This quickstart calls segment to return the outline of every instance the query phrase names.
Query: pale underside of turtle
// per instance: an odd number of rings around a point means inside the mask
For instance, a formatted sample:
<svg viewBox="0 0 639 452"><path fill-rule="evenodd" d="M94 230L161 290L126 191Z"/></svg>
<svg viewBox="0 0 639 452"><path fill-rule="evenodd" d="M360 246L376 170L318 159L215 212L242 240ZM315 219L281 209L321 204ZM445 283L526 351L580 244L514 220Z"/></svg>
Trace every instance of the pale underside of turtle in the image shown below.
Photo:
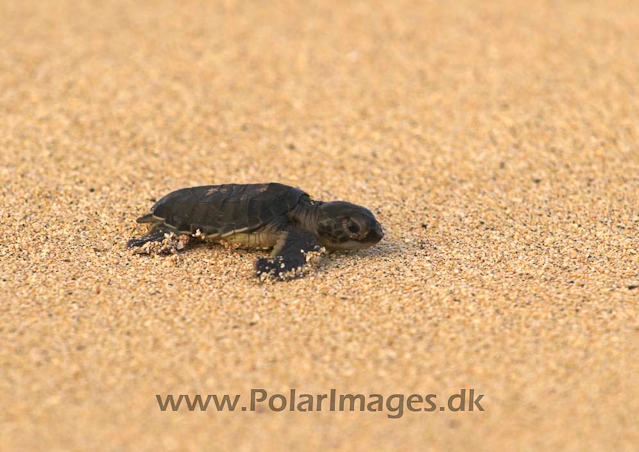
<svg viewBox="0 0 639 452"><path fill-rule="evenodd" d="M162 242L169 233L199 238L209 241L222 241L248 248L273 248L270 258L259 258L256 263L256 276L271 275L278 277L295 274L304 266L310 253L319 251L323 248L330 250L367 248L380 241L383 236L382 228L370 211L366 208L342 201L327 202L313 201L308 194L297 188L277 183L262 184L227 184L185 188L169 193L152 206L149 213L137 219L137 223L148 223L152 226L146 236L129 240L127 247L142 247L147 243Z"/></svg>

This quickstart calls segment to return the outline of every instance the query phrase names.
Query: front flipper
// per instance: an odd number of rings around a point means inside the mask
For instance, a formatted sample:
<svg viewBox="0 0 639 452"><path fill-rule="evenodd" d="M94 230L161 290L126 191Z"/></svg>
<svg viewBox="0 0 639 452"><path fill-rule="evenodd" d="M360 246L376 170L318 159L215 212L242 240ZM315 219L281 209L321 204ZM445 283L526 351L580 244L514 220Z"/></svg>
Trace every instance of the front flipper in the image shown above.
<svg viewBox="0 0 639 452"><path fill-rule="evenodd" d="M314 235L307 231L293 228L282 231L279 236L270 258L259 258L256 263L256 276L269 275L280 278L283 278L288 275L295 276L300 268L307 263L307 253L319 251L322 247Z"/></svg>

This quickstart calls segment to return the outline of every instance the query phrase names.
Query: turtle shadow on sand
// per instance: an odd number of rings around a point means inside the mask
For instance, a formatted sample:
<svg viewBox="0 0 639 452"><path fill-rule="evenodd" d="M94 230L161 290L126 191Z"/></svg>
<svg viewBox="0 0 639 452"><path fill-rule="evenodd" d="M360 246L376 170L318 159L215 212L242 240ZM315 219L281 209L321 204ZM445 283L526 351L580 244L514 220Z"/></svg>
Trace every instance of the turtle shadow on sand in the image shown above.
<svg viewBox="0 0 639 452"><path fill-rule="evenodd" d="M327 253L322 258L317 266L319 268L329 270L339 268L344 264L345 260L340 257L346 258L351 257L358 258L355 262L365 267L368 262L373 263L377 258L390 259L404 255L405 251L400 248L400 242L392 241L385 241L374 247L356 250L340 250ZM346 260L349 264L353 264L353 261Z"/></svg>
<svg viewBox="0 0 639 452"><path fill-rule="evenodd" d="M152 243L142 248L133 248L137 254L150 255L171 256L195 253L211 253L211 257L218 253L228 254L237 253L240 259L256 257L256 262L269 256L272 250L251 248L225 243L195 239L187 235L178 236L174 234L167 234L165 241L158 243ZM281 275L280 279L287 280L296 279L301 276L318 271L329 271L340 268L344 263L348 265L359 264L364 268L369 261L371 265L376 258L390 259L404 255L407 247L400 241L386 241L375 247L363 249L328 251L324 250L318 253L310 265L306 265L304 270L296 274ZM188 241L188 245L179 249L176 245L185 237ZM355 261L349 260L348 257L357 257Z"/></svg>

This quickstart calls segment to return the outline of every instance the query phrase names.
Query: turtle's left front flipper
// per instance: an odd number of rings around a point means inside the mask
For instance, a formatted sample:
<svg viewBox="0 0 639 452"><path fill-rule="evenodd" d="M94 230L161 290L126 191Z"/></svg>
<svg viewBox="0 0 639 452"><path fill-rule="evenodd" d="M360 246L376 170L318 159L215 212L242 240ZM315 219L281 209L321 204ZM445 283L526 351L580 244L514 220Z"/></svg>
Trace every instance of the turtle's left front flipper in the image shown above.
<svg viewBox="0 0 639 452"><path fill-rule="evenodd" d="M307 231L295 228L291 228L282 231L279 236L270 258L259 258L256 263L256 276L259 277L264 274L269 274L276 277L283 277L288 275L295 276L297 270L307 263L307 254L310 252L316 252L321 250L321 245L313 234Z"/></svg>

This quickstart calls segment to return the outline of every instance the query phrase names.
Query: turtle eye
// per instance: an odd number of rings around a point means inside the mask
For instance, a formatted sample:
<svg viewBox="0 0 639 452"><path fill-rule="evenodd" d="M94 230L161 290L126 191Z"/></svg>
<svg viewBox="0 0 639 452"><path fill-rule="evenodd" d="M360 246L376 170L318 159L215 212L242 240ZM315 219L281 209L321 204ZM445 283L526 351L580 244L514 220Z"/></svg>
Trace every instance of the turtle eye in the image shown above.
<svg viewBox="0 0 639 452"><path fill-rule="evenodd" d="M360 229L359 225L355 222L351 220L348 220L347 225L349 231L354 234L359 232L360 230Z"/></svg>

